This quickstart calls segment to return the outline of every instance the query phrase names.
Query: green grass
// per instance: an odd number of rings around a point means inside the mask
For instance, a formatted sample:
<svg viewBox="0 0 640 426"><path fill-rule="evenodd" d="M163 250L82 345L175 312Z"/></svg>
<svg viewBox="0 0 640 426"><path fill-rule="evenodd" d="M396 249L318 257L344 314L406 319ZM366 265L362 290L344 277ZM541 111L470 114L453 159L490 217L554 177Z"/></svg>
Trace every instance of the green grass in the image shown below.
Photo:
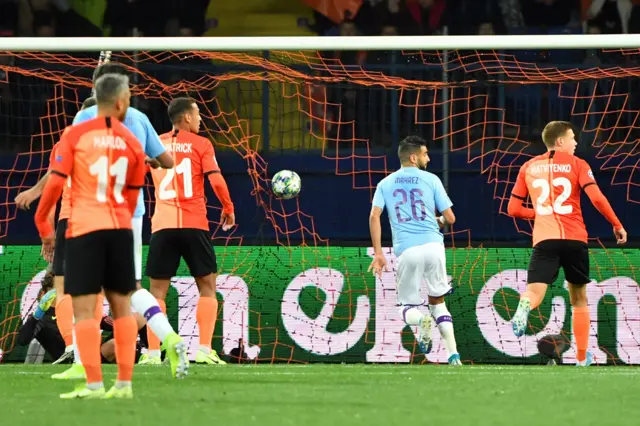
<svg viewBox="0 0 640 426"><path fill-rule="evenodd" d="M559 425L637 425L640 418L640 369L632 367L591 367L583 370L572 366L558 367L509 366L465 366L458 369L443 365L407 366L385 365L311 365L307 366L263 365L192 367L188 378L180 381L170 379L168 367L136 367L134 375L134 399L129 401L61 401L57 394L71 390L74 383L53 381L49 378L52 373L62 371L64 366L28 366L17 364L0 366L0 396L2 404L2 425L12 426L31 425L145 426L164 425L172 426L241 425L253 424L262 425L330 426L335 425L415 425L444 426L467 425L481 426L554 424ZM110 386L115 375L115 366L105 366L106 384Z"/></svg>

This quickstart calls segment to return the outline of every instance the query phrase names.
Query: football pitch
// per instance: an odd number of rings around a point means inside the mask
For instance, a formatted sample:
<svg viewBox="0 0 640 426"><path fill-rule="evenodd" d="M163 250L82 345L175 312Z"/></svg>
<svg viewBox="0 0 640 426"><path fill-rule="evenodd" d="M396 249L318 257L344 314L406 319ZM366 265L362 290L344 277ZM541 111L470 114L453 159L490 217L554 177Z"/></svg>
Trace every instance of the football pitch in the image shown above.
<svg viewBox="0 0 640 426"><path fill-rule="evenodd" d="M465 366L456 368L445 365L404 366L392 365L322 365L292 366L283 365L191 366L189 378L180 381L171 379L167 366L136 366L134 374L134 400L60 400L57 394L73 390L74 383L50 380L50 374L64 370L65 366L0 365L0 384L3 412L1 424L9 426L34 425L144 426L161 425L311 425L402 425L415 424L444 426L463 425L534 425L547 424L570 425L637 425L640 418L640 367L592 367L581 369L571 366L542 367L534 366ZM115 377L115 365L104 366L106 386L110 386Z"/></svg>

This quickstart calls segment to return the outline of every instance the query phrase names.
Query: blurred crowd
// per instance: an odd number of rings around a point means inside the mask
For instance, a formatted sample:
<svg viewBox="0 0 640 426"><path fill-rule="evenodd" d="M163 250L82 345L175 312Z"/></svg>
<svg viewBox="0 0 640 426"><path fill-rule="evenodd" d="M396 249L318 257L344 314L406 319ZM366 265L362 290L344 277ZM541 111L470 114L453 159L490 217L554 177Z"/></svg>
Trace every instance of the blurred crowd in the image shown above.
<svg viewBox="0 0 640 426"><path fill-rule="evenodd" d="M442 34L445 27L448 34L470 35L525 34L532 28L554 28L554 32L562 28L593 33L637 33L640 28L640 0L362 0L361 5L353 1L318 0L304 2L316 4L316 10L323 10L323 2L332 3L333 7L343 5L346 10L341 12L342 22L337 22L334 15L331 20L318 11L314 12L315 20L308 25L320 35L423 35ZM132 35L151 36L198 36L204 34L207 22L206 13L210 0L0 0L0 36L128 36ZM296 3L304 0L289 0Z"/></svg>
<svg viewBox="0 0 640 426"><path fill-rule="evenodd" d="M109 36L201 36L205 30L205 13L210 0L22 0L0 0L0 36L48 37Z"/></svg>
<svg viewBox="0 0 640 426"><path fill-rule="evenodd" d="M346 13L345 19L338 26L324 17L320 13L316 13L316 31L321 34L350 36L357 35L436 35L443 34L445 28L448 35L463 35L526 34L535 28L535 32L546 29L556 32L566 29L571 32L585 32L597 34L637 33L640 27L640 0L364 0L363 4L355 14Z"/></svg>

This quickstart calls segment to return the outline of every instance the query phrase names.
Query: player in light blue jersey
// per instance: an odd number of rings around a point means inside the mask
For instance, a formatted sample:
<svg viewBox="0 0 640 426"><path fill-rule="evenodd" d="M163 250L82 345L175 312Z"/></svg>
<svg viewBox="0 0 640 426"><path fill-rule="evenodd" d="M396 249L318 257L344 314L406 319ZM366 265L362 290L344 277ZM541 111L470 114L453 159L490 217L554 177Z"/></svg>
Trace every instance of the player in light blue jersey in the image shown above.
<svg viewBox="0 0 640 426"><path fill-rule="evenodd" d="M381 278L383 269L387 271L387 262L382 251L380 218L385 207L390 221L394 251L398 264L396 276L400 313L405 323L411 326L418 326L420 348L427 355L432 349L432 324L434 319L443 338L450 365L461 365L454 334L452 317L445 304L444 297L452 292L446 271L445 249L440 228L455 223L455 217L451 208L452 204L439 178L435 175L425 170L429 159L426 142L419 137L409 136L399 143L398 154L402 167L385 178L378 184L374 195L370 217L370 230L374 251L374 258L369 268ZM421 283L426 280L430 314L423 314L418 308L426 303L421 296ZM442 216L437 217L435 211L441 212Z"/></svg>

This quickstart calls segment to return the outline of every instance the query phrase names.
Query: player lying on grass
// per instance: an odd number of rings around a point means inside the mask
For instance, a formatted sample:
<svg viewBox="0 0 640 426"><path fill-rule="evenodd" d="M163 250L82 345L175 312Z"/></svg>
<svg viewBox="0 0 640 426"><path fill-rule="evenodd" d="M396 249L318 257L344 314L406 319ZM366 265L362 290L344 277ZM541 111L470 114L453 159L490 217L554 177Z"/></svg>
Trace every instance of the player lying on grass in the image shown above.
<svg viewBox="0 0 640 426"><path fill-rule="evenodd" d="M445 248L440 227L455 223L455 217L451 208L452 204L439 178L425 170L429 161L426 142L419 137L409 136L399 143L398 154L402 167L382 180L376 187L370 215L370 229L374 253L374 258L368 270L372 270L381 278L383 269L387 271L387 262L382 251L380 218L385 205L389 218L393 240L393 248L398 261L397 280L397 295L401 316L405 323L411 326L419 326L419 346L426 355L432 350L432 315L443 338L450 365L461 365L454 334L452 318L443 298L452 291L446 270ZM430 315L422 313L418 308L426 303L421 297L422 280L426 281ZM435 210L443 214L436 219Z"/></svg>
<svg viewBox="0 0 640 426"><path fill-rule="evenodd" d="M132 216L137 204L140 188L144 184L145 156L139 141L121 122L125 118L130 101L129 79L124 75L105 74L96 80L95 89L98 110L97 117L66 129L59 144L53 166L35 216L36 224L44 246L54 246L55 235L47 217L60 196L67 179L71 177L70 200L71 207L66 235L65 270L65 292L71 295L76 323L74 327L79 354L86 373L86 385L59 396L64 399L131 398L133 370L138 329L135 317L131 313L131 296L136 288L133 247ZM101 367L99 321L95 317L97 297L103 290L109 302L114 320L115 349L118 368L117 380L109 391L105 392Z"/></svg>
<svg viewBox="0 0 640 426"><path fill-rule="evenodd" d="M52 261L52 272L54 276L54 287L56 291L57 298L55 306L55 320L65 344L65 350L53 364L61 363L73 358L75 349L76 359L80 360L73 342L73 311L70 296L64 294L64 266L65 236L70 209L69 201L70 185L68 181L63 190L56 232L56 244L52 252L45 253L43 245L43 254L48 261ZM15 200L19 208L28 209L31 203L40 196L50 174L55 157L58 144L56 143L51 151L49 165L49 169L45 175L34 187L19 194ZM83 103L81 109L86 109L96 104L95 98L88 98ZM53 224L55 220L55 206L49 214L49 221ZM54 374L52 378L65 378L58 374ZM102 306L102 300L98 300L98 305Z"/></svg>
<svg viewBox="0 0 640 426"><path fill-rule="evenodd" d="M18 332L17 344L21 346L29 345L35 338L54 361L62 356L65 351L65 342L57 326L55 318L56 291L53 287L53 273L49 272L43 277L41 295L35 312L29 316ZM100 348L102 363L113 363L115 359L115 340L112 335L113 331L113 319L106 315L102 315L101 305L96 314L100 321L100 330L112 334L105 339ZM145 323L138 323L141 333L146 333ZM141 347L136 345L136 361L141 355Z"/></svg>
<svg viewBox="0 0 640 426"><path fill-rule="evenodd" d="M547 124L541 134L548 151L529 160L521 167L508 204L508 214L514 217L534 220L533 233L533 250L528 268L527 289L522 295L512 322L514 334L518 337L524 335L530 310L538 307L544 298L548 286L555 282L562 267L568 285L572 310L572 325L577 348L577 366L589 366L594 360L588 349L590 322L586 284L590 283L589 266L588 235L581 212L580 195L583 190L598 211L611 223L618 244L624 244L627 239L627 234L618 218L597 185L590 167L586 161L574 155L577 144L571 124L563 121L554 121ZM533 209L522 206L529 195L533 203Z"/></svg>
<svg viewBox="0 0 640 426"><path fill-rule="evenodd" d="M166 309L165 300L172 277L176 275L180 260L184 259L198 287L200 294L196 311L196 319L198 324L200 346L196 356L196 363L217 364L226 364L211 347L218 308L216 293L217 264L209 233L209 225L205 195L205 178L209 181L217 197L223 205L221 222L224 232L235 225L234 207L225 181L218 166L211 141L198 135L201 119L198 104L191 98L176 98L168 106L168 114L174 129L160 137L176 164L175 169L166 170L156 169L151 171L154 183L156 203L152 223L152 233L149 249L146 272L151 282L150 290L162 308ZM160 364L160 342L153 332L149 331L149 358L140 363Z"/></svg>

